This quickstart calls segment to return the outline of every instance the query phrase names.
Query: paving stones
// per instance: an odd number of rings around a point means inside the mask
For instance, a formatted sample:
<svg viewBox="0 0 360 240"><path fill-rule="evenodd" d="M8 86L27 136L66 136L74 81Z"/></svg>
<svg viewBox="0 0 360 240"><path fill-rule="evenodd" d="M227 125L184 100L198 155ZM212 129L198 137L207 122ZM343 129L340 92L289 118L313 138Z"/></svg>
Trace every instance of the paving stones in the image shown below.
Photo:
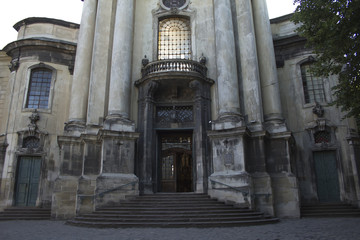
<svg viewBox="0 0 360 240"><path fill-rule="evenodd" d="M347 240L359 239L360 233L360 218L306 218L302 219L282 220L277 224L266 225L223 228L208 228L204 229L192 228L146 228L112 229L98 229L77 227L66 225L61 221L10 221L0 222L0 239L13 240L40 240L44 239L49 240L76 240L90 240L95 239L118 240L150 240L154 239L159 240L218 240L222 239L247 240Z"/></svg>

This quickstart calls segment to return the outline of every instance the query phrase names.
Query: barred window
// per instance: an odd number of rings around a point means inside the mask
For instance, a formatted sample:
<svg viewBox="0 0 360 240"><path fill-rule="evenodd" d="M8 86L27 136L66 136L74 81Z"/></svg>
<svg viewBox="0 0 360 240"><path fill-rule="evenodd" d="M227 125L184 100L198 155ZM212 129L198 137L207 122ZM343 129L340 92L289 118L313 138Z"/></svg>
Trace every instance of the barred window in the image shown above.
<svg viewBox="0 0 360 240"><path fill-rule="evenodd" d="M39 109L47 109L48 107L49 98L52 76L52 71L48 69L44 68L36 68L31 71L31 73L28 91L26 104L26 108Z"/></svg>
<svg viewBox="0 0 360 240"><path fill-rule="evenodd" d="M317 103L325 102L325 95L323 82L323 78L321 77L316 77L312 72L312 70L311 63L306 63L301 65L301 70L303 86L305 101L305 103L312 103L319 102Z"/></svg>
<svg viewBox="0 0 360 240"><path fill-rule="evenodd" d="M160 21L159 24L158 47L158 60L173 59L191 59L191 41L190 20L183 18L167 18Z"/></svg>
<svg viewBox="0 0 360 240"><path fill-rule="evenodd" d="M156 110L156 119L158 123L168 123L175 122L180 123L193 122L193 107L191 106L158 106Z"/></svg>
<svg viewBox="0 0 360 240"><path fill-rule="evenodd" d="M331 136L329 132L325 131L319 131L315 133L314 132L314 137L315 143L330 143L331 141Z"/></svg>

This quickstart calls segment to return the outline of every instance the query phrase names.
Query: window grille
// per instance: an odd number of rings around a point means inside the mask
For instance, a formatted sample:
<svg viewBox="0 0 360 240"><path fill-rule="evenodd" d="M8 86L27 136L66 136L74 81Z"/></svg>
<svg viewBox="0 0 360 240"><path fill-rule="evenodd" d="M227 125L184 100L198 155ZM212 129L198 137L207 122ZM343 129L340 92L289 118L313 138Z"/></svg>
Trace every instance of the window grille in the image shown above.
<svg viewBox="0 0 360 240"><path fill-rule="evenodd" d="M157 107L156 114L156 118L158 123L164 123L175 122L180 123L193 122L193 107L191 106L159 106L161 107Z"/></svg>
<svg viewBox="0 0 360 240"><path fill-rule="evenodd" d="M28 137L23 140L23 148L28 148L30 149L39 148L40 144L40 142L39 138L32 136Z"/></svg>
<svg viewBox="0 0 360 240"><path fill-rule="evenodd" d="M175 59L191 59L191 41L190 20L183 18L167 18L159 22L158 50L158 60Z"/></svg>
<svg viewBox="0 0 360 240"><path fill-rule="evenodd" d="M29 85L27 100L26 104L26 108L37 109L44 109L48 108L48 104L51 84L52 76L52 71L48 69L44 68L42 68L32 69Z"/></svg>
<svg viewBox="0 0 360 240"><path fill-rule="evenodd" d="M314 136L315 143L330 143L331 141L331 136L329 132L325 131L319 131L315 133Z"/></svg>
<svg viewBox="0 0 360 240"><path fill-rule="evenodd" d="M317 77L312 73L311 64L312 63L306 63L302 65L301 66L301 70L303 86L305 101L305 103L312 103L319 102L317 103L325 102L325 95L323 82L323 78L321 77Z"/></svg>

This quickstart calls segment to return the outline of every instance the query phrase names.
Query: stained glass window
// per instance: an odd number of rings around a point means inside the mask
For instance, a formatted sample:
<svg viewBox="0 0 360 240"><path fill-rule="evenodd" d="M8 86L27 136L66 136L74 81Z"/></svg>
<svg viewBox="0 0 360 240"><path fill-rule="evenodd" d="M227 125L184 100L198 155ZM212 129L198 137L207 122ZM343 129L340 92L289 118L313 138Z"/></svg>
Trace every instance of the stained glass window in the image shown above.
<svg viewBox="0 0 360 240"><path fill-rule="evenodd" d="M191 41L190 20L183 18L167 18L159 22L158 50L158 60L173 59L191 59Z"/></svg>
<svg viewBox="0 0 360 240"><path fill-rule="evenodd" d="M52 76L52 71L48 69L44 68L36 68L31 71L31 75L30 80L28 93L26 105L26 108L39 109L44 109L48 108L48 104L51 84Z"/></svg>

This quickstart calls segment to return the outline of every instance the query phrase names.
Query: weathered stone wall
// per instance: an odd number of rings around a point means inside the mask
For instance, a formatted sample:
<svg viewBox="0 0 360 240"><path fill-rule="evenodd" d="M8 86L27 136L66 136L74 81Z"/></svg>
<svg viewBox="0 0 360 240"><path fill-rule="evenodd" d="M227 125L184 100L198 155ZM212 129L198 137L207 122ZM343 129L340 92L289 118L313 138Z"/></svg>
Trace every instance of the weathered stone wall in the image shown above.
<svg viewBox="0 0 360 240"><path fill-rule="evenodd" d="M2 113L0 116L0 135L5 134L8 114L7 113L8 111L9 97L8 97L11 91L9 77L10 79L10 72L9 67L11 60L11 59L4 51L0 51L0 112Z"/></svg>
<svg viewBox="0 0 360 240"><path fill-rule="evenodd" d="M329 105L333 100L332 92L331 88L337 84L337 76L331 76L324 79L325 102L320 103L324 111L324 117L317 116L313 111L316 105L315 103L305 103L300 65L305 62L315 58L311 51L305 47L306 40L298 36L293 31L297 28L293 23L289 21L290 16L285 16L280 18L272 20L272 26L280 85L281 101L285 119L293 138L292 150L294 167L292 169L298 178L301 198L301 203L313 203L318 202L316 179L313 155L315 151L334 151L337 156L337 164L339 177L340 195L341 201L353 203L352 202L356 201L356 190L358 183L354 182L354 174L352 173L350 159L350 147L346 139L355 131L356 127L354 119L343 119L344 114L340 110L333 106ZM322 126L331 134L331 142L324 144L316 144L314 138L314 133ZM270 166L275 167L272 163Z"/></svg>
<svg viewBox="0 0 360 240"><path fill-rule="evenodd" d="M51 206L52 194L55 184L55 180L59 175L60 165L60 157L57 136L63 132L64 124L68 117L69 94L72 78L71 72L76 50L76 37L78 25L65 26L62 21L39 21L39 18L32 21L25 20L18 26L18 30L23 31L28 25L34 25L31 35L21 35L21 39L7 45L2 53L1 60L5 59L8 62L0 65L7 66L7 71L1 66L0 75L6 77L7 91L7 103L3 102L4 79L1 77L0 88L0 108L8 107L9 114L1 114L0 125L1 134L6 132L7 151L5 155L3 170L0 175L2 181L1 188L0 207L13 206L18 161L23 156L38 156L42 159L38 196L36 206ZM25 107L31 69L36 67L45 67L52 70L53 76L51 84L48 109L37 109L38 119L34 131L30 131L29 126L31 122L29 118L33 113L35 109L29 109ZM23 148L23 142L26 136L40 137L40 147L36 150ZM52 29L52 36L39 34L45 29ZM64 32L64 38L56 39ZM8 67L11 66L11 74Z"/></svg>

